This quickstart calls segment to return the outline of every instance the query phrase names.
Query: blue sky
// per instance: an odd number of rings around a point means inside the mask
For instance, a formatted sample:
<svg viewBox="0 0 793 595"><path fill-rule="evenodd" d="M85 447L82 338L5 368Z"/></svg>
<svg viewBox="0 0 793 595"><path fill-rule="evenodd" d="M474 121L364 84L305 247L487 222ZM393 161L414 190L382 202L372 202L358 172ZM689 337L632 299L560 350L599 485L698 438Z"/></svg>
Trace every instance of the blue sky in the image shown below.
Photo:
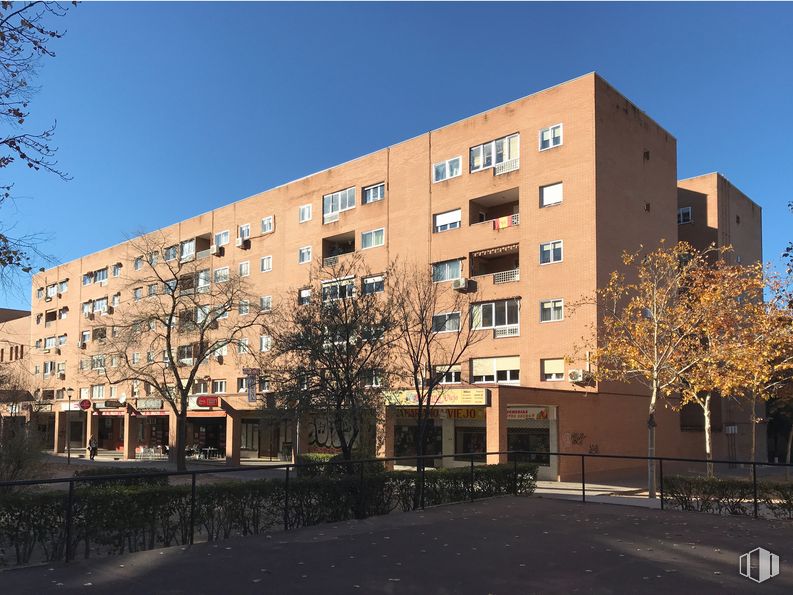
<svg viewBox="0 0 793 595"><path fill-rule="evenodd" d="M691 3L434 4L118 3L87 3L74 7L61 23L68 31L54 46L59 55L42 66L30 125L43 127L56 119L59 164L74 178L67 183L46 174L14 171L16 207L3 209L4 220L18 219L16 232L41 232L50 236L43 248L62 262L117 243L137 230L152 230L347 160L558 83L595 70L678 138L679 178L719 170L764 208L764 252L767 260L778 258L786 241L793 238L793 217L785 210L793 189L793 4ZM4 306L27 307L29 294L6 296Z"/></svg>

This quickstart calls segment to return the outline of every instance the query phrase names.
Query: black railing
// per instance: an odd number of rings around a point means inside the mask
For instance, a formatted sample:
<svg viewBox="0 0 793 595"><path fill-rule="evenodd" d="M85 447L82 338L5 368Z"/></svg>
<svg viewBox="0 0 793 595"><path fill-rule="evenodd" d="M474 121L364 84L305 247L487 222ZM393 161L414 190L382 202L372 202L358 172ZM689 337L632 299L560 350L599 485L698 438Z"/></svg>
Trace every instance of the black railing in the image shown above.
<svg viewBox="0 0 793 595"><path fill-rule="evenodd" d="M670 500L679 508L686 510L705 510L699 501L696 508L677 493L668 494L664 465L677 463L705 465L751 466L751 490L743 490L742 501L751 502L752 516L759 517L761 499L756 468L793 468L786 464L670 457L528 451L499 451L484 453L510 462L497 465L476 464L483 453L472 453L422 456L422 465L416 456L246 466L178 471L160 471L0 482L0 545L17 551L17 563L26 563L39 545L48 561L73 559L79 542L84 542L87 557L92 539L113 544L113 553L196 542L196 529L204 526L207 541L228 537L233 524L242 535L280 528L286 530L319 522L386 514L399 508L405 511L441 503L473 501L477 498L511 494L532 494L537 478L537 457L559 457L553 464L570 457L580 459L581 502L587 503L587 477L627 469L601 464L599 469L587 468L587 460L655 461L662 511ZM134 522L152 525L145 528L124 525L120 531L132 531L136 536L95 538L89 529L91 493L112 484L129 486L133 482L137 490L117 503L116 515L124 515L135 499L147 495L146 489L163 491L167 500L159 501L156 494L150 494L150 507L139 513ZM258 498L259 507L252 513L256 520L231 518L236 512L217 512L232 499L231 492L209 494L213 484L199 488L196 481L202 476L232 473L252 474L267 471L269 479L240 479L240 485L250 486L246 502ZM20 532L18 526L4 518L15 512L11 504L12 495L47 495L55 497L40 508L59 518L62 510L62 529L49 525ZM427 462L438 459L468 459L468 463L440 471L426 471ZM179 517L178 530L171 527L168 532L145 516L149 514ZM60 505L57 491L26 491L19 488L64 485L68 490ZM169 485L168 478L189 478L189 486ZM793 486L791 482L791 498L783 512L793 519ZM577 465L564 465L563 475L575 477ZM407 466L409 470L388 474L386 469L395 465ZM269 523L260 519L265 513L281 521ZM139 538L136 532L149 530L148 538ZM137 547L138 540L155 545ZM21 541L27 556L19 554ZM147 484L158 477L165 482ZM46 537L53 542L36 544ZM6 531L9 526L16 532L12 535ZM338 499L342 504L326 501Z"/></svg>

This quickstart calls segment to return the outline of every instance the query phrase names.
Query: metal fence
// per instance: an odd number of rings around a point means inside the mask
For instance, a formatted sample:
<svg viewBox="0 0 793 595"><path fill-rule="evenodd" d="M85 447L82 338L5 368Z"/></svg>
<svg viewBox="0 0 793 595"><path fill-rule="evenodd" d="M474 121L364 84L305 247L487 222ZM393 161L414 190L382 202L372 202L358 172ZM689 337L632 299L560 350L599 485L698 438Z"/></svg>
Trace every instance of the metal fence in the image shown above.
<svg viewBox="0 0 793 595"><path fill-rule="evenodd" d="M116 545L113 553L196 543L197 528L207 542L239 534L244 535L373 515L508 494L530 494L535 490L536 472L531 464L574 460L564 466L564 473L580 484L580 502L587 503L588 479L591 493L593 476L604 477L615 470L645 470L649 461L655 461L661 508L749 514L756 517L769 508L777 517L793 519L793 483L773 475L786 468L793 470L793 465L704 459L535 451L504 451L483 453L509 461L498 465L484 465L481 453L426 455L420 460L415 456L373 459L212 468L182 471L161 471L0 482L0 546L12 542L17 551L17 564L30 560L19 554L20 539L28 550L43 550L46 561L74 559L78 544L84 542L87 558L92 537L88 529L91 491L105 493L98 487L121 487L136 482L153 490L157 480L165 496L160 502L155 496L135 522L150 522L146 514L176 518L170 540L159 534L143 538L144 545ZM12 494L55 494L46 511L63 527L35 528L9 536L7 528L19 527L2 516L17 514L12 504ZM234 491L227 482L210 494L212 485L198 486L200 478L233 474L238 486L247 487L245 506L259 506L251 513L257 520L230 520L231 512L217 512L225 506L231 508ZM709 484L695 479L710 466L722 477L714 480L723 493L725 485L734 486L737 494L727 494L724 504L707 491ZM459 465L454 469L434 470L430 466L451 458ZM134 505L129 500L117 502L119 516ZM384 472L398 465L409 469L391 474ZM744 466L744 478L736 476L735 465ZM40 543L42 529L51 543ZM165 531L160 525L149 531ZM767 477L758 479L758 469ZM258 505L247 502L257 498ZM265 512L269 520L260 520Z"/></svg>

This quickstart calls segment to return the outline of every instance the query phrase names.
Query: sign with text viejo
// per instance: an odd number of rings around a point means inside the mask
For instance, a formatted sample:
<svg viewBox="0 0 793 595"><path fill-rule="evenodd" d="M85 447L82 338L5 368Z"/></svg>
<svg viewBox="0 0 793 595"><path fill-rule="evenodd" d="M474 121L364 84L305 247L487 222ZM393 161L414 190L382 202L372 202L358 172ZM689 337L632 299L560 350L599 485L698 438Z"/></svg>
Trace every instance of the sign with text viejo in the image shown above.
<svg viewBox="0 0 793 595"><path fill-rule="evenodd" d="M465 389L446 389L433 394L432 399L432 406L485 406L489 405L490 390L485 388L467 388ZM393 391L385 394L387 404L398 406L410 406L414 407L418 405L418 397L414 390L406 390L402 391Z"/></svg>
<svg viewBox="0 0 793 595"><path fill-rule="evenodd" d="M216 396L205 395L193 396L189 397L188 406L189 409L207 409L221 406L220 405L220 398Z"/></svg>

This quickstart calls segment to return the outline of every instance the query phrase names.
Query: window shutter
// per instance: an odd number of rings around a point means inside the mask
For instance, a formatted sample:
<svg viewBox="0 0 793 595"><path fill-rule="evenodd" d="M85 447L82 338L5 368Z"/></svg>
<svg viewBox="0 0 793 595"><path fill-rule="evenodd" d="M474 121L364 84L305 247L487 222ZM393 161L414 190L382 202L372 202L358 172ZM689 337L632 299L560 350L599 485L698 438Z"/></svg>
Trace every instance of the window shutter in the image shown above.
<svg viewBox="0 0 793 595"><path fill-rule="evenodd" d="M495 367L497 371L506 370L520 370L520 359L517 355L512 357L500 357L494 359L495 363Z"/></svg>
<svg viewBox="0 0 793 595"><path fill-rule="evenodd" d="M549 359L543 360L543 372L546 374L564 374L565 368L564 358L560 358L558 359Z"/></svg>
<svg viewBox="0 0 793 595"><path fill-rule="evenodd" d="M477 359L472 359L472 375L477 376L494 375L494 358L479 358Z"/></svg>

